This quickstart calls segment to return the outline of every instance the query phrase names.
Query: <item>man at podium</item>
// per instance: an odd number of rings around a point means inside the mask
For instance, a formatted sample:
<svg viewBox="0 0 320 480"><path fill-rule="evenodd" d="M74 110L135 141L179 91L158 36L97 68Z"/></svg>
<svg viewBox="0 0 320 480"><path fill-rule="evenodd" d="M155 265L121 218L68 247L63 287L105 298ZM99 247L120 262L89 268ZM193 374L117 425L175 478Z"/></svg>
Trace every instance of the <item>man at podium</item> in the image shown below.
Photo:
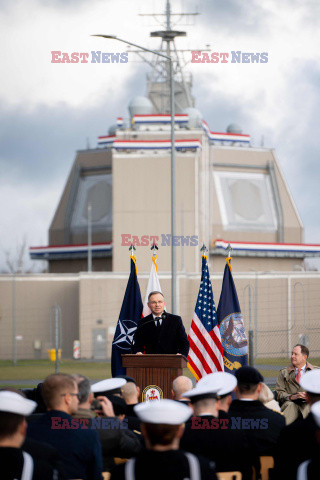
<svg viewBox="0 0 320 480"><path fill-rule="evenodd" d="M132 353L141 354L179 354L187 356L189 349L189 342L180 316L174 315L166 312L164 296L161 292L154 291L149 294L148 299L148 305L151 311L151 314L140 320L134 336L132 348Z"/></svg>

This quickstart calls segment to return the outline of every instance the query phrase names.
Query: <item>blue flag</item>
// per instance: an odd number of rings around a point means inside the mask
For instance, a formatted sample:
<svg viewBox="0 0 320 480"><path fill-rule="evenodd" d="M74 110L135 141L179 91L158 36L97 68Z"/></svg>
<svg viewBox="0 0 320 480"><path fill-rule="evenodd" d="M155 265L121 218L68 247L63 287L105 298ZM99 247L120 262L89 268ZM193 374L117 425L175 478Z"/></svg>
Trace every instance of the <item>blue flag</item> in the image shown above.
<svg viewBox="0 0 320 480"><path fill-rule="evenodd" d="M131 270L122 305L115 333L112 345L111 367L112 373L112 377L126 373L125 369L122 365L122 360L121 355L131 353L131 346L134 333L137 327L137 323L140 319L142 314L143 306L140 289L137 278L135 259L135 257L131 256Z"/></svg>
<svg viewBox="0 0 320 480"><path fill-rule="evenodd" d="M228 258L225 267L221 293L217 313L220 329L222 344L224 352L224 367L225 371L234 374L237 369L248 364L248 344L241 312L235 285L233 280L231 266Z"/></svg>

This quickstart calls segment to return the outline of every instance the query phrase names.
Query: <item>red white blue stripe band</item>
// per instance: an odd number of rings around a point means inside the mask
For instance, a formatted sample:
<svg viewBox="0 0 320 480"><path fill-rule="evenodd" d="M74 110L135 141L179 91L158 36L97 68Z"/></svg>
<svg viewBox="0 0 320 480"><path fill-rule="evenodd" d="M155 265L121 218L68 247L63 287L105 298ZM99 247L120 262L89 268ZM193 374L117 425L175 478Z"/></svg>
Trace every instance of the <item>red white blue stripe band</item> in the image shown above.
<svg viewBox="0 0 320 480"><path fill-rule="evenodd" d="M113 136L108 136L106 137L99 137L99 145L106 145L111 147L116 150L166 150L171 149L171 140L123 140L117 139ZM175 140L175 146L176 150L201 149L201 141L198 139L189 139L187 140Z"/></svg>
<svg viewBox="0 0 320 480"><path fill-rule="evenodd" d="M31 259L49 259L73 257L74 258L83 258L87 256L88 252L88 244L82 244L80 245L64 245L50 246L30 247L29 252ZM104 256L112 252L112 242L108 243L96 243L91 245L91 251L94 256Z"/></svg>
<svg viewBox="0 0 320 480"><path fill-rule="evenodd" d="M132 123L135 124L141 124L139 125L148 124L170 124L171 122L171 115L165 114L158 114L156 115L152 114L150 115L143 114L139 115L134 115L132 118ZM187 114L177 114L174 116L175 120L175 124L187 124L189 120L189 115Z"/></svg>
<svg viewBox="0 0 320 480"><path fill-rule="evenodd" d="M218 239L213 242L213 249L209 250L211 254L225 255L229 242L232 249L231 255L253 256L262 255L260 256L281 257L309 257L320 256L320 244L302 244L280 243L241 242L225 241L221 239Z"/></svg>

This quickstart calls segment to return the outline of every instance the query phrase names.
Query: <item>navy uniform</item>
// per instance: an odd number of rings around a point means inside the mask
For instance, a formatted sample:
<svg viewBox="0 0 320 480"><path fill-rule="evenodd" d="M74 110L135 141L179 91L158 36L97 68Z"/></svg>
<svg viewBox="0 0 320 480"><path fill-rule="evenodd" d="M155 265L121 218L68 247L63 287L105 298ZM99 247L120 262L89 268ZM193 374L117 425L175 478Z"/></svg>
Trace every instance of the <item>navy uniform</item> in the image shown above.
<svg viewBox="0 0 320 480"><path fill-rule="evenodd" d="M158 480L168 479L183 480L187 478L191 480L211 479L216 480L214 464L208 460L189 453L182 450L173 448L173 444L177 442L178 436L175 436L175 440L170 443L166 448L163 444L160 452L155 445L143 451L135 458L130 460L124 465L117 466L111 473L111 480L120 480L130 479L145 480L149 479ZM165 400L143 403L136 406L135 411L145 428L150 424L170 426L180 426L190 417L191 409L187 406L175 401L165 399ZM146 443L150 443L147 437Z"/></svg>
<svg viewBox="0 0 320 480"><path fill-rule="evenodd" d="M39 458L35 458L20 448L4 447L0 447L1 476L1 480L21 480L24 474L28 480L56 480L64 478L57 472L59 471L53 469L51 465Z"/></svg>
<svg viewBox="0 0 320 480"><path fill-rule="evenodd" d="M311 406L311 412L313 416L315 422L318 429L316 433L316 441L318 445L318 449L313 457L308 460L305 460L298 468L296 478L298 480L319 480L320 464L320 401L318 401ZM302 386L307 390L312 385L314 390L319 391L319 376L309 377L307 381L307 385ZM305 439L301 439L302 442ZM305 377L308 375L306 373Z"/></svg>
<svg viewBox="0 0 320 480"><path fill-rule="evenodd" d="M250 447L258 456L263 455L273 455L275 452L275 446L279 438L281 430L285 427L285 418L280 413L272 411L263 405L259 400L243 399L232 400L229 410L230 417L234 417L234 421L243 429L248 439ZM238 384L249 385L253 386L263 382L263 377L254 367L246 366L237 370L235 374Z"/></svg>
<svg viewBox="0 0 320 480"><path fill-rule="evenodd" d="M109 471L115 466L114 457L125 458L130 458L140 452L141 448L141 443L139 437L129 430L128 425L128 421L126 418L121 422L117 417L101 417L100 424L96 422L102 449L103 471ZM117 377L99 381L91 386L91 391L97 396L106 396L112 403L115 415L125 413L127 407L123 399L114 394L121 393L121 388L128 380L123 377ZM94 415L91 411L87 411L87 419L89 416L89 426ZM79 411L74 416L74 418L84 418L83 412Z"/></svg>
<svg viewBox="0 0 320 480"><path fill-rule="evenodd" d="M134 478L137 480L157 480L172 479L177 480L192 479L190 472L190 466L187 454L184 451L180 450L170 450L162 452L150 450L143 450L134 460ZM215 480L216 478L214 463L204 458L196 457L199 465L199 476L196 480ZM111 472L111 480L124 480L131 477L126 477L126 463L117 467ZM130 472L130 463L128 469Z"/></svg>
<svg viewBox="0 0 320 480"><path fill-rule="evenodd" d="M0 414L1 418L0 425L0 434L3 441L10 440L11 446L0 446L1 480L57 480L62 478L59 473L48 460L45 456L43 458L38 454L34 457L24 449L20 447L24 439L25 417L30 415L35 409L37 405L34 401L25 398L16 392L4 390L0 392ZM6 431L11 422L16 422L16 430L9 434ZM55 458L55 451L52 456Z"/></svg>
<svg viewBox="0 0 320 480"><path fill-rule="evenodd" d="M204 412L198 416L192 416L191 421L186 424L185 431L181 440L181 447L186 450L196 454L200 454L216 463L216 471L241 471L244 478L252 478L252 462L251 455L247 439L241 430L233 429L231 424L231 420L228 414L223 412L218 416ZM197 412L197 402L202 400L209 399L217 400L219 398L231 393L236 386L237 382L234 376L225 372L218 372L204 376L198 383L196 387L184 394L193 403Z"/></svg>

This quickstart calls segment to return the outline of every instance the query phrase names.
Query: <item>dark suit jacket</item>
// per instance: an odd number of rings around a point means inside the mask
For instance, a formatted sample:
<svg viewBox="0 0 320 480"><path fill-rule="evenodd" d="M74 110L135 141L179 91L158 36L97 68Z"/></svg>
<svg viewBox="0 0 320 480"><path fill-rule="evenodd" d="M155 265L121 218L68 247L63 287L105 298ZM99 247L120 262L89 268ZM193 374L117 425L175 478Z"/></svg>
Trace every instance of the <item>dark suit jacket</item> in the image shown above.
<svg viewBox="0 0 320 480"><path fill-rule="evenodd" d="M315 434L318 428L311 412L309 415L304 419L299 420L285 427L280 434L275 455L275 471L277 479L295 480L296 478L298 465L312 457L319 457L319 453L320 453Z"/></svg>
<svg viewBox="0 0 320 480"><path fill-rule="evenodd" d="M134 337L134 342L132 348L132 353L142 352L148 354L175 354L179 353L185 356L188 356L189 347L189 343L181 317L167 313L165 318L162 320L162 324L158 330L151 314L140 320Z"/></svg>

